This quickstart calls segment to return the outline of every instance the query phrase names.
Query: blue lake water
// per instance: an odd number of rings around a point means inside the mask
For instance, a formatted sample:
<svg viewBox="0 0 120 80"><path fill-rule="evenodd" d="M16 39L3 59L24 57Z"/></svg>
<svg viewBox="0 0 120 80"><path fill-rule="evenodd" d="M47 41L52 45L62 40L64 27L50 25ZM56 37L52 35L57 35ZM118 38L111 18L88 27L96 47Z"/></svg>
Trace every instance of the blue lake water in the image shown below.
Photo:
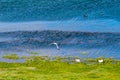
<svg viewBox="0 0 120 80"><path fill-rule="evenodd" d="M1 56L0 60L9 62L14 60L10 60L2 59L2 56L8 54L12 54L14 53L19 55L20 57L25 56L29 56L34 55L30 53L33 52L38 52L38 55L43 56L50 56L48 57L59 56L63 57L66 56L77 56L81 58L86 58L90 57L91 58L104 57L109 58L111 57L115 59L120 59L120 33L115 33L101 32L89 32L71 31L66 31L50 30L47 30L43 31L24 31L6 32L1 32L0 35L0 58ZM60 51L59 49L58 51L55 45L49 45L53 42L57 42L60 47ZM18 62L24 61L25 60L19 59Z"/></svg>
<svg viewBox="0 0 120 80"><path fill-rule="evenodd" d="M38 52L38 55L45 56L78 56L82 58L86 58L89 57L94 58L102 56L105 57L112 57L116 59L120 59L120 0L49 0L51 1L45 0L0 0L0 61L14 62L12 61L14 60L9 60L1 58L3 56L2 55L15 53L19 55L20 57L23 56L28 56L33 55L29 53L32 52ZM53 42L57 42L60 47L60 51L59 49L58 51L54 45L48 45ZM21 62L25 60L19 59L16 61ZM87 54L85 55L82 54Z"/></svg>

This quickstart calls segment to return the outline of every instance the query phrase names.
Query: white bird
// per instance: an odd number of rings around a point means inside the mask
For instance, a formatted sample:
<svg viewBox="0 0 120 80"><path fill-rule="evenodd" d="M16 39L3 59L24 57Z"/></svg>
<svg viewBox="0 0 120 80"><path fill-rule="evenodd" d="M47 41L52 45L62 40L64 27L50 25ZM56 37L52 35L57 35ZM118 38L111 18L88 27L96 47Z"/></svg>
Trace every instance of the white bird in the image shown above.
<svg viewBox="0 0 120 80"><path fill-rule="evenodd" d="M80 62L80 59L75 59L76 62Z"/></svg>
<svg viewBox="0 0 120 80"><path fill-rule="evenodd" d="M59 51L60 49L57 43L55 42L54 42L50 44L54 44L57 48Z"/></svg>
<svg viewBox="0 0 120 80"><path fill-rule="evenodd" d="M104 60L103 59L99 59L98 61L99 63L103 63Z"/></svg>

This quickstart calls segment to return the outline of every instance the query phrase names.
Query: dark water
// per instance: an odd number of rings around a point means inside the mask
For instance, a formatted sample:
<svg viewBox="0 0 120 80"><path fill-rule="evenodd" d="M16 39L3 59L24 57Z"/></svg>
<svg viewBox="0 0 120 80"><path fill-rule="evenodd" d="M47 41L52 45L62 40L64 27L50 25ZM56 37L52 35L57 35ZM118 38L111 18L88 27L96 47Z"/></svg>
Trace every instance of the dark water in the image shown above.
<svg viewBox="0 0 120 80"><path fill-rule="evenodd" d="M47 56L51 56L49 57L56 56L80 56L81 58L85 58L89 57L94 58L102 56L103 57L112 57L116 59L120 59L120 33L103 33L79 32L61 31L20 31L16 32L6 32L0 33L0 55L15 53L19 55L20 56L27 56L34 55L29 53L34 52L38 52L38 55ZM49 44L53 42L57 42L60 47L60 50L57 50L55 45L51 45ZM1 59L1 60L5 61L2 59ZM85 53L86 55L83 54ZM21 62L21 59L20 60Z"/></svg>
<svg viewBox="0 0 120 80"><path fill-rule="evenodd" d="M78 45L82 48L98 48L108 46L115 46L113 45L119 46L120 44L120 33L107 33L103 32L105 33L91 32L87 32L71 31L61 31L53 30L55 31L51 30L46 30L44 31L24 31L8 32L1 32L0 35L1 40L0 41L0 49L8 48L8 49L12 48L11 49L15 47L28 48L36 48L45 47L49 47L49 44L53 42L57 42L60 46L69 45Z"/></svg>

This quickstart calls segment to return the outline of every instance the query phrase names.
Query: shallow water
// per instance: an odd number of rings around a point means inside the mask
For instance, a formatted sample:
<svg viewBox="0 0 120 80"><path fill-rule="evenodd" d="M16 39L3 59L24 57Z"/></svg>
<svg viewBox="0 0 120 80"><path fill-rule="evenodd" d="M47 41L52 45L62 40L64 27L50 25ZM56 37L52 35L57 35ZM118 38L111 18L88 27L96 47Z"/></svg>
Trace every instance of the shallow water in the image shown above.
<svg viewBox="0 0 120 80"><path fill-rule="evenodd" d="M89 58L106 57L111 57L115 59L120 59L120 33L103 33L83 32L77 31L79 32L60 31L51 31L47 30L49 31L24 31L8 32L4 32L0 33L0 58L1 56L0 61L3 61L12 62L12 60L8 61L9 60L2 59L2 56L7 54L11 54L15 53L16 54L20 57L25 56L29 56L34 55L36 54L31 54L31 52L35 52L39 53L35 55L54 57L52 56L62 56L60 57L69 56L77 56L81 58L86 58L91 57ZM60 50L57 50L55 45L51 45L49 44L53 42L57 42L60 47ZM25 60L19 59L18 58L17 62L21 62Z"/></svg>
<svg viewBox="0 0 120 80"><path fill-rule="evenodd" d="M78 46L61 46L59 51L58 49L57 51L56 47L49 47L43 48L33 49L29 49L25 48L27 49L22 49L18 51L16 50L12 51L8 50L10 51L5 51L5 50L0 52L0 61L9 62L24 62L24 60L22 59L15 60L3 59L2 57L3 55L15 53L16 54L20 57L25 56L39 55L40 56L48 56L50 57L59 56L63 57L68 56L76 56L82 58L90 58L88 57L93 58L102 57L109 58L111 57L115 59L120 59L120 49L114 47L114 48L110 46L106 47L96 48L90 48L88 49L82 48ZM31 54L31 52L36 52L39 54Z"/></svg>

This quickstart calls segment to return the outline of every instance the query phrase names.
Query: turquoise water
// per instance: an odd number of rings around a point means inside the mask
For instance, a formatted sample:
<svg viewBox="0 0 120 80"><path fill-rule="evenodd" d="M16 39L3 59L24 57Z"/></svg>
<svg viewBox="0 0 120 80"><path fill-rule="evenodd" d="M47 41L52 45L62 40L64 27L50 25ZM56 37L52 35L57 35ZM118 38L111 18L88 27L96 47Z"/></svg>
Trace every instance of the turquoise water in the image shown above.
<svg viewBox="0 0 120 80"><path fill-rule="evenodd" d="M59 20L60 21L65 20L69 20L75 18L79 20L99 19L109 19L120 20L120 1L118 0L0 0L0 21L5 21L9 22L14 21L12 22L23 21L55 21Z"/></svg>
<svg viewBox="0 0 120 80"><path fill-rule="evenodd" d="M48 0L50 1L46 0L0 0L0 32L13 31L32 31L39 30L37 31L44 30L54 30L73 31L94 32L120 32L119 30L120 28L120 1L118 0Z"/></svg>
<svg viewBox="0 0 120 80"><path fill-rule="evenodd" d="M46 0L0 0L0 32L11 31L23 31L30 30L28 31L37 30L61 30L66 31L66 30L70 31L74 31L93 32L120 32L119 30L120 28L120 1L118 0L48 0L50 1Z"/></svg>

